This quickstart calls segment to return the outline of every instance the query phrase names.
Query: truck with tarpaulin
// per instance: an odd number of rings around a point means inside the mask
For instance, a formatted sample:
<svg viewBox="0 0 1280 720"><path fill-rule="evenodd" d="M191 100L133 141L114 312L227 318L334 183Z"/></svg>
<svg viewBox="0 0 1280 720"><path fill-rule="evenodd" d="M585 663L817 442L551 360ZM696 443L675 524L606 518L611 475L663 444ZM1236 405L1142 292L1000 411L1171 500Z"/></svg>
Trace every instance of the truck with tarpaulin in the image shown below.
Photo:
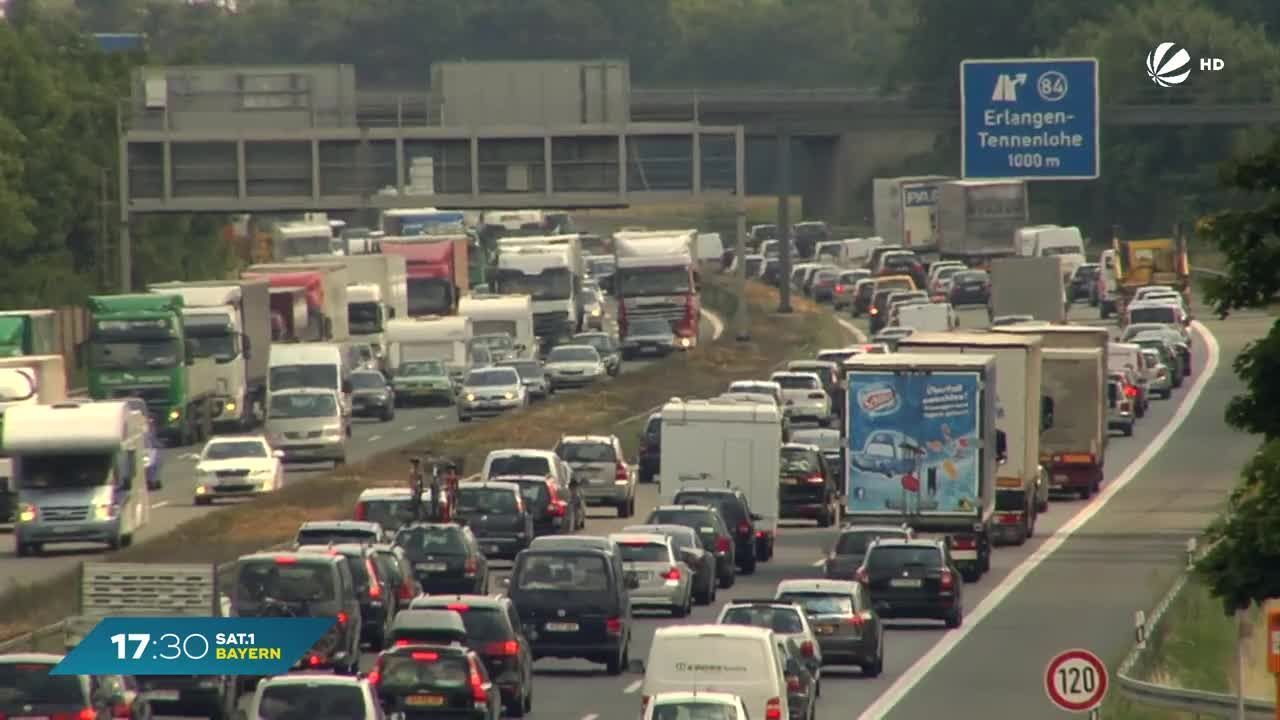
<svg viewBox="0 0 1280 720"><path fill-rule="evenodd" d="M59 344L57 314L53 309L35 309L0 312L0 357L59 354L61 350Z"/></svg>
<svg viewBox="0 0 1280 720"><path fill-rule="evenodd" d="M954 561L966 581L974 582L990 569L995 502L994 483L999 454L996 426L996 360L988 354L924 354L904 352L887 354L865 354L846 359L849 411L846 415L846 521L853 524L906 524L920 532L945 534Z"/></svg>
<svg viewBox="0 0 1280 720"><path fill-rule="evenodd" d="M994 536L997 542L1022 545L1034 532L1038 514L1047 510L1049 487L1040 466L1040 434L1052 420L1052 400L1041 393L1041 341L1035 336L973 332L967 333L948 332L944 333L915 333L898 344L899 351L923 354L979 354L993 356L997 367L996 384L996 425L1005 446L1004 459L996 468L996 505L999 511Z"/></svg>
<svg viewBox="0 0 1280 720"><path fill-rule="evenodd" d="M406 264L407 302L408 317L455 314L459 300L471 288L468 260L470 237L464 233L451 235L389 236L380 241L383 254L402 256Z"/></svg>
<svg viewBox="0 0 1280 720"><path fill-rule="evenodd" d="M1192 288L1185 230L1181 225L1176 225L1172 237L1140 240L1122 240L1118 229L1113 233L1112 246L1112 269L1116 282L1118 295L1116 312L1124 318L1126 308L1139 288L1150 285L1163 285L1172 287L1183 296L1185 306L1190 308Z"/></svg>
<svg viewBox="0 0 1280 720"><path fill-rule="evenodd" d="M888 178L874 178L873 183L873 211L875 234L888 244L896 245L915 250L932 250L935 246L935 229L937 225L937 193L939 184L956 178L940 175L916 176Z"/></svg>
<svg viewBox="0 0 1280 720"><path fill-rule="evenodd" d="M1061 274L1059 259L1051 257L1011 257L994 259L990 264L990 284L989 313L991 317L1010 315L1029 315L1039 322L1062 323L1067 322L1068 298Z"/></svg>
<svg viewBox="0 0 1280 720"><path fill-rule="evenodd" d="M1086 500L1098 491L1103 481L1107 437L1108 409L1105 384L1108 374L1102 351L1095 349L1048 349L1043 352L1043 393L1054 399L1055 415L1053 427L1044 431L1041 440L1041 460L1049 475L1051 489L1056 492L1077 493Z"/></svg>
<svg viewBox="0 0 1280 720"><path fill-rule="evenodd" d="M194 343L187 337L183 313L185 305L180 296L145 293L89 297L87 304L90 318L89 336L80 357L86 359L89 395L94 401L136 397L144 401L157 433L175 445L186 445L206 439L212 434L213 410L217 388L216 360L196 356Z"/></svg>
<svg viewBox="0 0 1280 720"><path fill-rule="evenodd" d="M244 279L268 279L271 288L298 288L303 290L307 307L307 335L296 339L303 341L346 342L349 337L347 289L348 273L346 266L336 262L320 263L273 263L252 265L240 275ZM283 316L286 307L276 304L276 294L272 293L272 327L287 321ZM292 315L294 308L291 301L287 311Z"/></svg>
<svg viewBox="0 0 1280 720"><path fill-rule="evenodd" d="M619 333L625 338L630 319L662 319L670 324L681 348L688 349L697 345L701 310L698 289L699 272L693 253L698 231L691 230L619 232L614 234L615 270L606 289L616 298Z"/></svg>
<svg viewBox="0 0 1280 720"><path fill-rule="evenodd" d="M1016 239L1017 229L1028 225L1029 209L1026 182L1019 180L955 180L939 184L937 199L937 225L935 233L936 246L942 260L962 260L971 266L983 266L996 257L1017 255Z"/></svg>
<svg viewBox="0 0 1280 720"><path fill-rule="evenodd" d="M195 356L214 359L217 387L213 410L215 427L224 431L244 431L255 427L265 416L267 369L272 337L271 324L270 287L266 279L247 279L157 283L149 286L150 292L181 296L184 302L183 322Z"/></svg>
<svg viewBox="0 0 1280 720"><path fill-rule="evenodd" d="M496 263L490 289L499 294L530 295L533 305L535 333L545 347L554 345L583 330L584 320L580 296L585 267L578 235L506 237L498 240Z"/></svg>

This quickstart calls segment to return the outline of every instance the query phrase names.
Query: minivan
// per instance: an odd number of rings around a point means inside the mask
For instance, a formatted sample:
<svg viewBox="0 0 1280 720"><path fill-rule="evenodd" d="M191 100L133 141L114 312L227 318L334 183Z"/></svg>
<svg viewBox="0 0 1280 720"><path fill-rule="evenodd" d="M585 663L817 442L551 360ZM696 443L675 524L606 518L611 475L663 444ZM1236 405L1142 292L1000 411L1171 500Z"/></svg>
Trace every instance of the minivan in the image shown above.
<svg viewBox="0 0 1280 720"><path fill-rule="evenodd" d="M309 388L274 391L269 398L265 430L268 441L273 448L283 452L285 462L315 462L332 461L335 466L346 464L348 443L352 433L349 418L344 411L340 396L332 390Z"/></svg>
<svg viewBox="0 0 1280 720"><path fill-rule="evenodd" d="M641 691L641 711L659 693L709 691L727 692L741 697L752 716L774 720L785 720L790 717L783 657L779 657L774 633L770 629L751 626L719 625L674 625L658 628L654 634L645 668Z"/></svg>

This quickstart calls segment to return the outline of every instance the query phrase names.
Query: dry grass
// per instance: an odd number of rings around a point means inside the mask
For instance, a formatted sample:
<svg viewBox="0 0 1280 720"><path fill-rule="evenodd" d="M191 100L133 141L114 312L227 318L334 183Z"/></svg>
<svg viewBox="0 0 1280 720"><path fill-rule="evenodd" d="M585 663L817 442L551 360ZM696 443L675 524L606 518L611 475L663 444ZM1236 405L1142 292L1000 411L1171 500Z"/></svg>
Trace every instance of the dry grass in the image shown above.
<svg viewBox="0 0 1280 720"><path fill-rule="evenodd" d="M738 343L729 337L633 373L626 373L595 391L570 396L484 423L462 426L432 436L425 444L436 452L465 457L465 470L477 470L489 450L505 447L549 448L564 433L580 433L608 428L635 433L634 420L622 429L619 424L672 396L695 397L718 394L732 379L761 376L788 359L811 356L817 348L850 340L831 315L811 303L797 299L789 316L772 315L778 299L774 289L752 284L747 294L752 316L753 342ZM290 540L303 520L348 518L357 496L366 487L405 483L407 461L400 451L389 451L335 473L286 487L272 496L206 513L166 534L110 556L121 562L188 562L223 563L250 552ZM76 613L77 578L75 572L41 583L21 587L0 598L5 611L0 622L0 638L13 637ZM711 278L704 286L703 298L709 307L728 316L734 302L721 278Z"/></svg>

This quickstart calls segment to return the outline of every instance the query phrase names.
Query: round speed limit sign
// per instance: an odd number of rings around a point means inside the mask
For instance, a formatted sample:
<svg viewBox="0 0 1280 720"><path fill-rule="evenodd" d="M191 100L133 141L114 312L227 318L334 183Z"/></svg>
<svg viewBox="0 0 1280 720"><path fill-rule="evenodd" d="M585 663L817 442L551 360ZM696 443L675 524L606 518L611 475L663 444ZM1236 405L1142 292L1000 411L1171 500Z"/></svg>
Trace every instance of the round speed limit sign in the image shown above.
<svg viewBox="0 0 1280 720"><path fill-rule="evenodd" d="M1048 696L1054 705L1063 710L1079 713L1091 711L1101 704L1108 688L1109 678L1105 665L1094 653L1080 648L1061 652L1050 661L1045 672L1045 685Z"/></svg>

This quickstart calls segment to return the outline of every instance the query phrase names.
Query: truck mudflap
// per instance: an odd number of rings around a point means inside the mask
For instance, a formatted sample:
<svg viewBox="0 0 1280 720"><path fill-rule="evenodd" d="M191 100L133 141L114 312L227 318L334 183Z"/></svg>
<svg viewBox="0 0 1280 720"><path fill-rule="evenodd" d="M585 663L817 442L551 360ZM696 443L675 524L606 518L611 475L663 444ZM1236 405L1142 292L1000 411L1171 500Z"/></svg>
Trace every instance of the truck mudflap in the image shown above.
<svg viewBox="0 0 1280 720"><path fill-rule="evenodd" d="M946 539L951 556L966 582L976 582L990 567L991 539L988 526L979 531L948 534Z"/></svg>
<svg viewBox="0 0 1280 720"><path fill-rule="evenodd" d="M1050 479L1050 491L1060 493L1077 493L1085 499L1097 492L1103 480L1103 465L1090 453L1056 455L1047 465Z"/></svg>

